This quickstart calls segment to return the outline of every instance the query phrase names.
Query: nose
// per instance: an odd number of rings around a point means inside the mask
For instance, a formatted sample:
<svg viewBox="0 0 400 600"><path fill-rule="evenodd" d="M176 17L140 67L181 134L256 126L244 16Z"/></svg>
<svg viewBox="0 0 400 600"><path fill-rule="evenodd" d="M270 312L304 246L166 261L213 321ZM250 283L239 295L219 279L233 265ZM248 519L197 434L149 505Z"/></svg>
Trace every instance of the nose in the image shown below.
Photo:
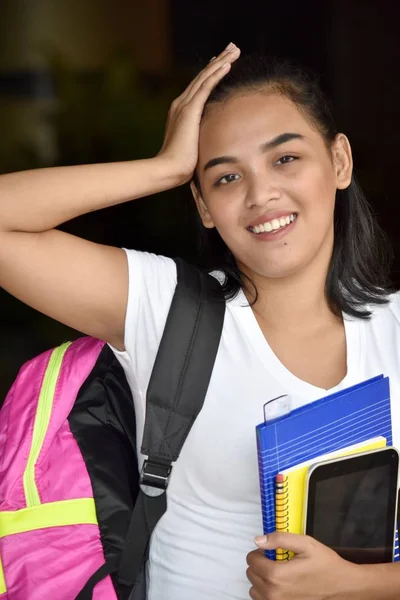
<svg viewBox="0 0 400 600"><path fill-rule="evenodd" d="M271 202L278 201L281 197L281 192L270 173L269 174L263 173L257 173L251 178L246 195L246 206L249 208L257 207L269 204Z"/></svg>

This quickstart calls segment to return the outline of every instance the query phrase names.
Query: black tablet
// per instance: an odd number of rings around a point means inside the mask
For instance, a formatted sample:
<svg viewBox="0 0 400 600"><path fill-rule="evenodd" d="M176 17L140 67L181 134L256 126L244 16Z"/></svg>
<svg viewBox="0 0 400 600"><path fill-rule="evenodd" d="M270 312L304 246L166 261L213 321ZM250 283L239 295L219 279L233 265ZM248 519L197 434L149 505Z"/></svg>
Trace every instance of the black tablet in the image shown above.
<svg viewBox="0 0 400 600"><path fill-rule="evenodd" d="M305 518L305 533L313 537L333 549L344 558L356 563L380 563L393 562L396 528L399 455L396 449L390 447L342 458L334 459L312 465L308 472L308 479Z"/></svg>

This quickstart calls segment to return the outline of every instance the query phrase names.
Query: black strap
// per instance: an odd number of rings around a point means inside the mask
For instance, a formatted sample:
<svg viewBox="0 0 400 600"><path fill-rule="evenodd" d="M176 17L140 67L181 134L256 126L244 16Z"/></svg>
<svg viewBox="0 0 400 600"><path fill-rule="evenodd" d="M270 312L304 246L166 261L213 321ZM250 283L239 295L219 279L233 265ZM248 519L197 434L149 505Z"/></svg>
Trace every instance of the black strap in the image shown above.
<svg viewBox="0 0 400 600"><path fill-rule="evenodd" d="M132 585L135 581L139 573L145 559L148 548L149 541L154 528L167 507L166 498L166 492L156 497L149 497L140 490L128 531L123 551L121 556L118 574L118 582L123 585L128 586Z"/></svg>
<svg viewBox="0 0 400 600"><path fill-rule="evenodd" d="M225 310L225 304L221 286L215 278L202 272L183 261L177 259L178 282L148 387L146 402L146 418L141 452L152 459L171 462L177 459L191 427L203 405L211 376L220 341Z"/></svg>
<svg viewBox="0 0 400 600"><path fill-rule="evenodd" d="M93 593L94 589L97 584L108 576L117 571L119 563L119 560L115 557L112 559L110 559L105 563L93 574L79 593L75 600L92 600Z"/></svg>
<svg viewBox="0 0 400 600"><path fill-rule="evenodd" d="M124 586L133 586L142 570L148 549L150 537L157 523L167 508L166 490L172 462L177 459L192 425L203 406L219 345L225 312L225 302L220 284L211 276L205 274L177 258L177 284L148 387L146 402L146 418L141 452L150 458L144 463L148 468L144 476L142 471L142 484L135 506L118 568L113 558L101 567L88 581L76 600L91 600L94 586L105 577L118 570L117 581ZM153 488L157 495L148 495Z"/></svg>

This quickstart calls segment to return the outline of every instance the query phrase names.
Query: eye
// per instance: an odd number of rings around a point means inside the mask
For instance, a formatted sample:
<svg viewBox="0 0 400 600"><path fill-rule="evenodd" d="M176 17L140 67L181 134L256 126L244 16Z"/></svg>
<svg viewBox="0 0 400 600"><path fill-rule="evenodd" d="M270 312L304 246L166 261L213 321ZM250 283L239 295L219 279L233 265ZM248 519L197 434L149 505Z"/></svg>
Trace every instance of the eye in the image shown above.
<svg viewBox="0 0 400 600"><path fill-rule="evenodd" d="M275 162L274 165L278 165L285 164L295 161L298 158L290 155L285 155Z"/></svg>
<svg viewBox="0 0 400 600"><path fill-rule="evenodd" d="M232 182L237 180L240 176L237 174L232 173L224 176L217 180L215 185L225 185Z"/></svg>

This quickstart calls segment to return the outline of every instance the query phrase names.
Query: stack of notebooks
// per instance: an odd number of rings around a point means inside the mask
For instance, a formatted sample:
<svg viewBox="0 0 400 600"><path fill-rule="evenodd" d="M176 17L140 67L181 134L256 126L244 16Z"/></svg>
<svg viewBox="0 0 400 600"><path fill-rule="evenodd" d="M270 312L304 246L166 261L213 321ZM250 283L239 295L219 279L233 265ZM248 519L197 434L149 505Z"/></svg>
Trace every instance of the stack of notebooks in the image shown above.
<svg viewBox="0 0 400 600"><path fill-rule="evenodd" d="M276 530L302 534L305 491L308 468L310 464L329 458L345 456L392 445L392 433L389 382L388 378L381 375L360 384L323 398L291 412L287 397L279 398L265 405L265 421L256 427L262 512L264 533L268 534ZM290 557L285 550L266 552L270 559L284 560ZM399 559L398 539L396 539L395 560Z"/></svg>

